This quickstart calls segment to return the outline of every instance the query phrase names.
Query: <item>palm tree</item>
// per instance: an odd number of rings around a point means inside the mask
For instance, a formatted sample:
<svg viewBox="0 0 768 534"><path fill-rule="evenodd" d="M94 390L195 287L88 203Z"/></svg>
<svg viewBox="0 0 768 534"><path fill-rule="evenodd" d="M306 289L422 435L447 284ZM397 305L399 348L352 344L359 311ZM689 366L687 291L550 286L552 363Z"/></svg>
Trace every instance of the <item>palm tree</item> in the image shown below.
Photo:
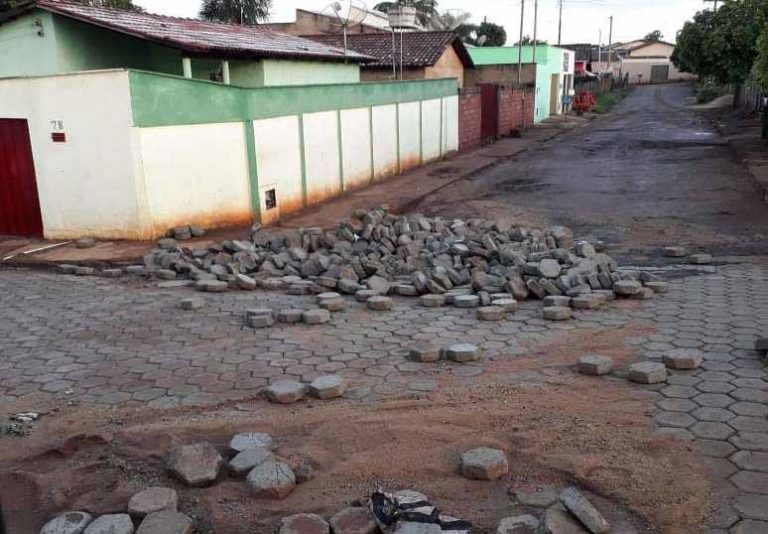
<svg viewBox="0 0 768 534"><path fill-rule="evenodd" d="M375 10L386 13L393 7L407 6L416 8L417 18L420 25L425 28L429 26L432 19L438 15L437 6L438 0L397 0L393 1L382 2L374 6Z"/></svg>
<svg viewBox="0 0 768 534"><path fill-rule="evenodd" d="M472 17L471 13L466 12L459 10L451 10L437 14L430 20L430 25L433 29L438 30L452 31L467 24Z"/></svg>
<svg viewBox="0 0 768 534"><path fill-rule="evenodd" d="M200 13L201 18L208 20L248 25L255 25L261 22L268 20L272 4L272 0L204 0Z"/></svg>

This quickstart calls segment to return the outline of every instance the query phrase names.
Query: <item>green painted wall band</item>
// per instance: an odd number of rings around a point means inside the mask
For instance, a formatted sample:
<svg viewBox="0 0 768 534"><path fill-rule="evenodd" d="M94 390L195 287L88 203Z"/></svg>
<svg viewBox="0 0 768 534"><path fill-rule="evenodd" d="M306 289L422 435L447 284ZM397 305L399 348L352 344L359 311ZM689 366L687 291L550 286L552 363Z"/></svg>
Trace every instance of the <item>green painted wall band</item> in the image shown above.
<svg viewBox="0 0 768 534"><path fill-rule="evenodd" d="M307 174L306 151L305 143L304 120L303 114L298 116L299 126L298 130L299 134L300 160L301 168L302 198L303 205L305 208L308 204L308 193Z"/></svg>
<svg viewBox="0 0 768 534"><path fill-rule="evenodd" d="M169 75L130 70L129 77L134 126L146 127L208 123L237 122L245 120L256 120L308 113L358 108L434 99L458 94L456 79L425 80L352 84L339 84L280 87L248 88L224 85L198 80L191 80Z"/></svg>
<svg viewBox="0 0 768 534"><path fill-rule="evenodd" d="M260 192L258 174L258 166L255 137L252 120L243 122L246 146L247 162L247 167L249 179L252 213L254 222L261 222L261 213Z"/></svg>

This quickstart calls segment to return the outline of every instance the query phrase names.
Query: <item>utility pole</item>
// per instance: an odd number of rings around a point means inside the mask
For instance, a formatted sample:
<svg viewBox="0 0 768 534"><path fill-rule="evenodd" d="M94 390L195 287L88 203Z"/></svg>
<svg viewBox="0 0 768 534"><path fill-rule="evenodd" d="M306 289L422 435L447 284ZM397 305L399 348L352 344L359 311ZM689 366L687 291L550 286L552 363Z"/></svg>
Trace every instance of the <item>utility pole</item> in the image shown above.
<svg viewBox="0 0 768 534"><path fill-rule="evenodd" d="M559 15L558 36L558 46L562 45L561 44L562 30L562 24L563 4L563 0L559 0Z"/></svg>
<svg viewBox="0 0 768 534"><path fill-rule="evenodd" d="M718 7L718 1L720 0L702 0L706 3L714 2L714 10L716 11Z"/></svg>
<svg viewBox="0 0 768 534"><path fill-rule="evenodd" d="M520 34L518 50L518 86L522 85L522 53L523 43L524 21L524 12L525 0L521 0L521 13L520 30Z"/></svg>
<svg viewBox="0 0 768 534"><path fill-rule="evenodd" d="M609 18L610 22L609 36L608 51L608 60L607 62L608 66L608 70L611 76L611 79L613 79L613 74L611 57L612 49L612 39L613 23L614 17L612 14Z"/></svg>
<svg viewBox="0 0 768 534"><path fill-rule="evenodd" d="M538 0L534 0L534 21L533 44L533 63L536 64L537 56L537 29L538 7Z"/></svg>

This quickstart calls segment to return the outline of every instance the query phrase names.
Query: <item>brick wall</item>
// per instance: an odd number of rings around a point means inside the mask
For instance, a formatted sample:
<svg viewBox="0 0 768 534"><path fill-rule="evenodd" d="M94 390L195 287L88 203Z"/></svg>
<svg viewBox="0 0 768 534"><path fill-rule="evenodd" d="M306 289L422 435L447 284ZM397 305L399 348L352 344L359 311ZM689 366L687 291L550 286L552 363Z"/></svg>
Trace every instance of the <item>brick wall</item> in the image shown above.
<svg viewBox="0 0 768 534"><path fill-rule="evenodd" d="M533 88L525 86L520 88L504 86L500 88L499 97L499 127L498 131L500 136L507 136L516 130L522 130L533 125L534 118L535 104L534 100L535 96Z"/></svg>
<svg viewBox="0 0 768 534"><path fill-rule="evenodd" d="M481 95L479 89L468 89L460 92L459 101L459 150L463 151L479 145L481 141Z"/></svg>

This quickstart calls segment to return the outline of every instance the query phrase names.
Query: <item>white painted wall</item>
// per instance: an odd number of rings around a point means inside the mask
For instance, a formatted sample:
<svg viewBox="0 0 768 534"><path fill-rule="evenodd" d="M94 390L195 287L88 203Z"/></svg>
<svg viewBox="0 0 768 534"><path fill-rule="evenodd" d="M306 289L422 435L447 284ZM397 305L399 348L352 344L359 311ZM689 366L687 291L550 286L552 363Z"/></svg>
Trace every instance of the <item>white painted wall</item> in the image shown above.
<svg viewBox="0 0 768 534"><path fill-rule="evenodd" d="M27 118L35 164L45 237L51 239L73 238L91 235L110 238L140 239L150 237L150 226L139 200L143 197L134 178L131 131L132 120L127 71L102 71L58 76L31 78L9 78L0 80L0 118ZM53 143L51 137L53 131L65 132L67 143Z"/></svg>
<svg viewBox="0 0 768 534"><path fill-rule="evenodd" d="M146 128L139 129L143 174L146 187L149 216L155 233L160 234L173 227L194 223L206 228L234 225L248 225L253 219L251 207L244 125L239 123L208 124Z"/></svg>
<svg viewBox="0 0 768 534"><path fill-rule="evenodd" d="M342 142L343 170L345 190L357 188L369 184L372 177L371 130L370 111L368 107L349 110L340 111Z"/></svg>
<svg viewBox="0 0 768 534"><path fill-rule="evenodd" d="M397 120L397 105L385 105L372 107L374 167L375 180L379 180L398 173L398 143Z"/></svg>
<svg viewBox="0 0 768 534"><path fill-rule="evenodd" d="M281 214L296 212L302 208L303 200L299 120L298 116L284 117L253 121L256 150L257 166L260 194L262 223L267 223L276 221ZM265 191L276 188L277 198L277 208L267 212L265 202Z"/></svg>
<svg viewBox="0 0 768 534"><path fill-rule="evenodd" d="M441 109L442 99L422 101L422 125L421 129L422 135L422 142L423 160L425 163L439 159L442 155L442 142L441 138L443 131L441 121Z"/></svg>
<svg viewBox="0 0 768 534"><path fill-rule="evenodd" d="M337 112L332 111L318 113L304 114L304 121L305 160L307 189L307 204L312 205L341 194L340 158L339 149Z"/></svg>
<svg viewBox="0 0 768 534"><path fill-rule="evenodd" d="M399 136L400 158L400 170L403 172L418 167L421 163L421 137L420 126L421 118L419 102L411 102L399 104Z"/></svg>
<svg viewBox="0 0 768 534"><path fill-rule="evenodd" d="M459 100L458 96L452 96L443 99L444 111L444 120L443 124L444 136L444 153L449 153L459 151Z"/></svg>

